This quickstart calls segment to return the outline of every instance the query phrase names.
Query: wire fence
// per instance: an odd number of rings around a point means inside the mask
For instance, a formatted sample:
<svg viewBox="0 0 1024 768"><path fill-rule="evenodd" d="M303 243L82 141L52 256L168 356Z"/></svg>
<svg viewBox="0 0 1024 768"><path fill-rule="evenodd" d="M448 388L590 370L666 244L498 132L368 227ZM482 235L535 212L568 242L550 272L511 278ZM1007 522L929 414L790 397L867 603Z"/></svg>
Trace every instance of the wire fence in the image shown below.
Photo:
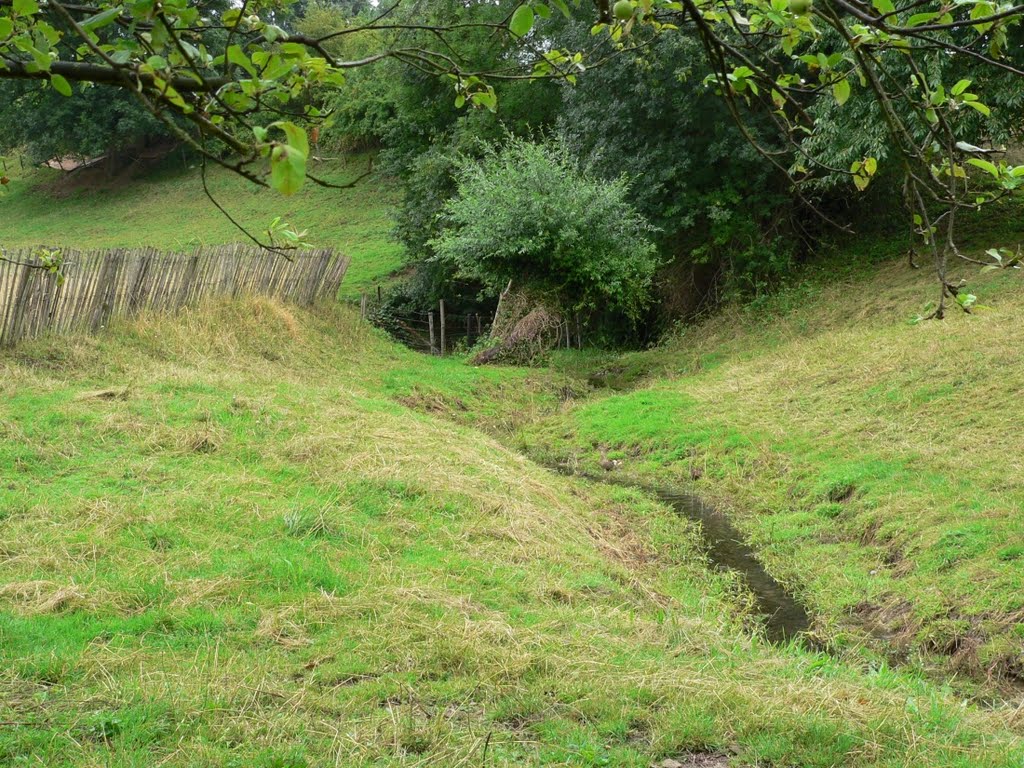
<svg viewBox="0 0 1024 768"><path fill-rule="evenodd" d="M424 311L399 311L387 305L382 289L378 286L376 294L362 294L360 302L361 318L387 330L396 340L417 351L434 355L443 356L473 348L481 338L490 337L494 331L490 314L476 313L452 313L447 311L445 300L439 300L436 309ZM584 349L584 326L578 314L565 318L548 313L528 312L518 319L529 326L536 326L538 313L543 315L540 329L520 329L515 323L499 332L509 336L510 343L515 344L523 334L547 348Z"/></svg>
<svg viewBox="0 0 1024 768"><path fill-rule="evenodd" d="M349 264L349 258L327 249L300 251L290 258L253 246L236 244L195 250L191 253L169 253L147 248L82 251L67 249L42 249L0 250L0 346L6 346L47 333L96 332L115 318L129 316L144 310L169 311L196 304L204 298L264 295L303 305L336 296Z"/></svg>
<svg viewBox="0 0 1024 768"><path fill-rule="evenodd" d="M445 356L457 351L472 348L480 338L490 334L490 319L479 313L451 313L447 311L443 300L439 302L436 310L398 312L393 310L381 311L382 304L379 297L377 303L364 293L361 300L361 318L372 320L378 325L387 329L396 340L417 351L440 356Z"/></svg>

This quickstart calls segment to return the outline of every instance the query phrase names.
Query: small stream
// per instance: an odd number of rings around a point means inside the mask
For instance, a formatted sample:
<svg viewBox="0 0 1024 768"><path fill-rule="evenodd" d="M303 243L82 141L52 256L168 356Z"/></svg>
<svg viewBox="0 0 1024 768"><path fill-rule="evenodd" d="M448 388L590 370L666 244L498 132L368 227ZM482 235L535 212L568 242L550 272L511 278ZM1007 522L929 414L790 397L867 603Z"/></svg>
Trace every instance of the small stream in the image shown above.
<svg viewBox="0 0 1024 768"><path fill-rule="evenodd" d="M806 635L810 628L811 618L804 606L771 575L757 557L753 548L746 543L740 531L732 524L727 515L716 509L694 494L643 485L614 477L575 472L569 467L559 465L554 468L560 473L593 481L630 487L645 492L671 507L682 516L698 524L708 558L715 567L730 570L738 574L755 599L756 613L764 618L765 636L770 642L784 644L792 640L801 640L810 646L814 644Z"/></svg>
<svg viewBox="0 0 1024 768"><path fill-rule="evenodd" d="M772 643L783 643L798 638L810 629L810 617L803 605L774 578L757 558L752 548L744 542L742 535L732 524L726 515L692 494L658 489L654 494L662 502L672 506L679 514L699 524L709 559L715 566L728 569L738 573L755 598L757 613L764 617L765 635Z"/></svg>

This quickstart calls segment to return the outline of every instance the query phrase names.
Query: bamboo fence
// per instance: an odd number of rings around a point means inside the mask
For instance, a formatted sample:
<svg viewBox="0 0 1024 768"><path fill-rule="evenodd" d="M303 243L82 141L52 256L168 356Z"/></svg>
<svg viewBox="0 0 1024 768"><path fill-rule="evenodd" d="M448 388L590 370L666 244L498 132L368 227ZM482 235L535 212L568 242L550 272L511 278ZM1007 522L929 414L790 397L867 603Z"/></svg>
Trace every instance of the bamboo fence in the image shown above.
<svg viewBox="0 0 1024 768"><path fill-rule="evenodd" d="M47 333L95 332L105 327L112 319L129 316L145 310L172 311L196 304L205 298L263 295L307 306L321 299L336 297L350 260L330 249L297 251L291 258L256 247L236 244L198 249L191 253L169 253L147 248L86 251L59 249L61 267L57 272L43 268L44 254L53 251L40 249L0 250L0 346L6 346Z"/></svg>

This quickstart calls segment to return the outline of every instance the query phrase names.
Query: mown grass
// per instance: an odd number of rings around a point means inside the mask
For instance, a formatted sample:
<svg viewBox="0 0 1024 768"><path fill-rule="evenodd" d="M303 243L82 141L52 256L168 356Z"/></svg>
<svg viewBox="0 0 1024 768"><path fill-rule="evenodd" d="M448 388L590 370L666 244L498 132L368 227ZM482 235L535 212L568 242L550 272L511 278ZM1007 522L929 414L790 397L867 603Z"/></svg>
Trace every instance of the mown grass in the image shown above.
<svg viewBox="0 0 1024 768"><path fill-rule="evenodd" d="M151 246L174 249L239 241L246 237L205 197L196 168L185 168L176 154L138 177L105 180L99 171L86 171L88 182L46 168L12 172L12 181L0 198L0 215L5 220L0 246L66 245L81 248ZM338 190L307 184L294 198L263 190L219 167L208 173L210 192L240 224L264 240L266 229L276 217L307 233L308 242L320 247L331 246L352 257L352 264L341 291L343 297L358 297L404 266L403 248L390 238L391 216L399 194L388 180L377 176L364 180L352 189ZM315 172L329 181L342 184L366 171L366 157L352 156L315 165Z"/></svg>
<svg viewBox="0 0 1024 768"><path fill-rule="evenodd" d="M698 326L685 329L659 349L612 359L561 359L559 365L578 374L582 364L604 368L633 391L598 395L524 431L522 446L551 460L596 464L598 444L608 444L627 472L651 482L683 483L730 510L774 572L802 595L817 618L817 633L839 648L881 639L880 647L900 660L1019 686L1024 679L1024 528L1023 438L1016 414L1017 393L1024 389L1024 370L1016 330L1024 304L1023 279L1017 271L985 275L964 271L983 308L968 316L952 309L945 321L912 322L937 292L930 272L907 269L896 245L873 248L890 261L844 259L830 262L790 290L750 306L730 309ZM1020 239L1019 223L997 220L985 235L991 245Z"/></svg>
<svg viewBox="0 0 1024 768"><path fill-rule="evenodd" d="M39 340L0 357L0 764L61 766L294 766L487 765L640 766L697 752L719 752L735 765L1010 766L1024 759L1012 714L962 704L948 691L882 665L864 668L799 648L775 648L750 635L734 580L706 568L695 531L688 523L629 489L589 486L548 473L476 430L430 414L432 392L447 391L446 412L456 403L495 431L506 429L504 410L552 412L562 407L537 374L513 370L473 371L452 360L432 361L395 348L336 307L301 313L263 299L119 325L98 339Z"/></svg>

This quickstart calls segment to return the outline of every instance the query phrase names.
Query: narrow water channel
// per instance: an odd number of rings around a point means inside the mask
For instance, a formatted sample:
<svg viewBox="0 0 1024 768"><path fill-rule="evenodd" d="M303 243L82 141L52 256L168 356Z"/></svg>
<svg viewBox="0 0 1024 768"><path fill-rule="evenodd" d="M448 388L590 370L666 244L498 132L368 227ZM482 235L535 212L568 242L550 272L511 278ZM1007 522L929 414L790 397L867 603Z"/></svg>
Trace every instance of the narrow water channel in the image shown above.
<svg viewBox="0 0 1024 768"><path fill-rule="evenodd" d="M654 494L663 502L671 506L681 515L699 524L709 560L716 566L737 572L755 598L757 613L764 617L765 635L771 642L784 643L799 637L810 629L810 616L799 601L771 576L727 516L693 494L657 489Z"/></svg>
<svg viewBox="0 0 1024 768"><path fill-rule="evenodd" d="M613 476L597 476L587 473L578 473L565 466L554 466L559 473L593 481L635 488L659 499L684 517L698 524L708 558L715 567L730 570L738 574L754 597L756 613L763 618L766 639L774 643L785 643L795 639L814 644L805 634L810 630L811 620L804 606L771 575L757 557L754 550L746 543L740 531L732 524L727 515L716 509L694 494L633 483Z"/></svg>

